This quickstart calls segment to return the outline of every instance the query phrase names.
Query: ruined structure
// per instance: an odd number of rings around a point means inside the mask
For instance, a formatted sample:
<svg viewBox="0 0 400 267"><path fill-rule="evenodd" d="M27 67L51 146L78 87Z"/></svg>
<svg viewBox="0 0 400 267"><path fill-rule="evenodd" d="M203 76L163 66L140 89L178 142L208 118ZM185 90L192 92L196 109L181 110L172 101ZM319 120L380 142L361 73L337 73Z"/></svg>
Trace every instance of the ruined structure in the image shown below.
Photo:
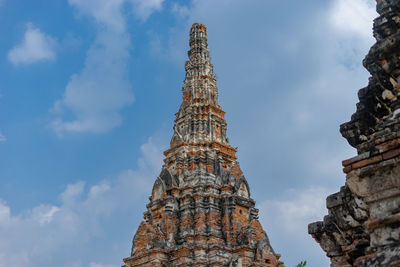
<svg viewBox="0 0 400 267"><path fill-rule="evenodd" d="M270 245L268 238L258 220L258 211L255 207L255 202L250 196L249 186L236 159L236 149L231 147L226 134L227 124L224 117L225 113L218 104L218 89L210 58L207 41L207 31L205 25L194 23L190 31L190 49L188 53L189 60L185 64L186 75L182 89L183 99L174 123L174 132L169 149L164 152L165 158L161 173L155 182L144 217L133 239L131 256L124 259L124 267L149 266L255 266L275 267L283 265Z"/></svg>
<svg viewBox="0 0 400 267"><path fill-rule="evenodd" d="M346 182L339 192L328 197L327 202L328 214L323 221L309 224L309 232L326 252L331 261L331 266L400 266L400 89L400 0L377 0L377 10L379 17L374 20L373 32L377 41L372 47L363 62L364 66L371 74L368 86L358 92L359 101L356 112L351 116L351 121L341 125L340 131L350 144L357 149L358 155L350 159L343 161L344 171L346 175Z"/></svg>

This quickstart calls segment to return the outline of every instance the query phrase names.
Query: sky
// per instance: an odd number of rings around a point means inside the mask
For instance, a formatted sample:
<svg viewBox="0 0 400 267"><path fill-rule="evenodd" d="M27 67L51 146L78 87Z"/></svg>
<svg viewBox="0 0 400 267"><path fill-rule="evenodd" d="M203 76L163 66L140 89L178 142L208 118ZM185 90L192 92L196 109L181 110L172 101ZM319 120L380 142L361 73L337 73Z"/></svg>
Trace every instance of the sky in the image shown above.
<svg viewBox="0 0 400 267"><path fill-rule="evenodd" d="M339 134L339 125L349 120L357 102L357 91L367 85L369 75L360 63L374 42L372 35L372 21L376 16L374 0L306 0L302 1L242 0L36 0L0 0L0 177L0 267L118 267L130 253L132 238L141 220L154 181L161 170L164 149L168 149L175 114L180 106L190 27L195 21L207 25L210 51L218 81L220 104L227 113L228 133L231 145L238 148L238 158L260 212L260 220L276 252L281 254L286 266L293 266L305 259L310 267L329 266L329 261L319 246L307 233L307 224L322 219L326 213L325 200L329 194L337 192L346 180L341 168L341 161L357 154Z"/></svg>

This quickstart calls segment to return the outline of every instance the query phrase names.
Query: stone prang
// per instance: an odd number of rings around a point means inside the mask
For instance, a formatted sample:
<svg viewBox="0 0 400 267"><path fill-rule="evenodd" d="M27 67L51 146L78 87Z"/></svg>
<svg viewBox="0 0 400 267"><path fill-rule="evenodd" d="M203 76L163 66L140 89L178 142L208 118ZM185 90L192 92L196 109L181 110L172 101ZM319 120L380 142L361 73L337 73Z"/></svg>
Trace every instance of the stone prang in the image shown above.
<svg viewBox="0 0 400 267"><path fill-rule="evenodd" d="M322 221L309 224L309 232L321 246L331 260L331 267L344 266L372 267L377 266L400 266L400 0L377 0L377 10L379 17L374 20L373 32L377 41L372 47L362 63L371 75L368 86L358 92L359 101L356 112L351 116L351 121L341 125L340 131L350 144L357 149L358 155L343 162L346 183L339 192L332 195L327 198L328 215Z"/></svg>
<svg viewBox="0 0 400 267"><path fill-rule="evenodd" d="M218 103L218 90L207 43L207 29L203 24L194 23L190 31L190 49L188 53L189 60L185 64L186 75L182 89L182 103L174 121L174 130L169 149L165 151L164 165L154 184L144 217L133 239L131 256L124 259L125 267L148 266L216 266L233 267L251 266L280 267L279 255L274 252L258 219L258 211L255 207L255 202L250 196L250 189L237 161L236 149L231 147L226 133L227 125L224 112Z"/></svg>

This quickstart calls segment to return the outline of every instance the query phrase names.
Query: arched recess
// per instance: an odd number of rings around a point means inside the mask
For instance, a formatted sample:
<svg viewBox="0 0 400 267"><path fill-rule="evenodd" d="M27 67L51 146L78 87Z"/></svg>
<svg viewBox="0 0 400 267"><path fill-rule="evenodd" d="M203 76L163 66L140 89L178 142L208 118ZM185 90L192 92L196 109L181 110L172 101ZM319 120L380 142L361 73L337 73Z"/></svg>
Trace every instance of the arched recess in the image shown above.
<svg viewBox="0 0 400 267"><path fill-rule="evenodd" d="M179 183L177 178L171 175L171 174L167 168L163 168L161 172L159 177L164 183L166 187L166 189L168 189L174 186L178 186L179 184Z"/></svg>
<svg viewBox="0 0 400 267"><path fill-rule="evenodd" d="M225 184L222 176L220 175L216 175L215 178L215 185L216 185L220 186Z"/></svg>
<svg viewBox="0 0 400 267"><path fill-rule="evenodd" d="M242 197L249 198L250 198L250 189L248 184L244 176L242 176L244 175L240 176L236 183L235 188L236 194Z"/></svg>
<svg viewBox="0 0 400 267"><path fill-rule="evenodd" d="M161 198L163 193L166 191L164 182L158 177L155 182L153 186L152 193L152 199L153 201Z"/></svg>

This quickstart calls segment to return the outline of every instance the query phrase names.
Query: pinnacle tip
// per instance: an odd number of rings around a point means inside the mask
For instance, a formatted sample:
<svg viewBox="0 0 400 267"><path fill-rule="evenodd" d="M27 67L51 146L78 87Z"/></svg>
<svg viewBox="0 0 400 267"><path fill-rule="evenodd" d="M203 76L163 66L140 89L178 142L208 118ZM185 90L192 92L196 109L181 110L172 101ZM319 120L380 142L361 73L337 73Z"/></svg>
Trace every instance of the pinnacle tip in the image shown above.
<svg viewBox="0 0 400 267"><path fill-rule="evenodd" d="M201 24L196 22L194 23L193 24L191 28L193 30L199 30L205 32L207 32L207 27L203 24Z"/></svg>

